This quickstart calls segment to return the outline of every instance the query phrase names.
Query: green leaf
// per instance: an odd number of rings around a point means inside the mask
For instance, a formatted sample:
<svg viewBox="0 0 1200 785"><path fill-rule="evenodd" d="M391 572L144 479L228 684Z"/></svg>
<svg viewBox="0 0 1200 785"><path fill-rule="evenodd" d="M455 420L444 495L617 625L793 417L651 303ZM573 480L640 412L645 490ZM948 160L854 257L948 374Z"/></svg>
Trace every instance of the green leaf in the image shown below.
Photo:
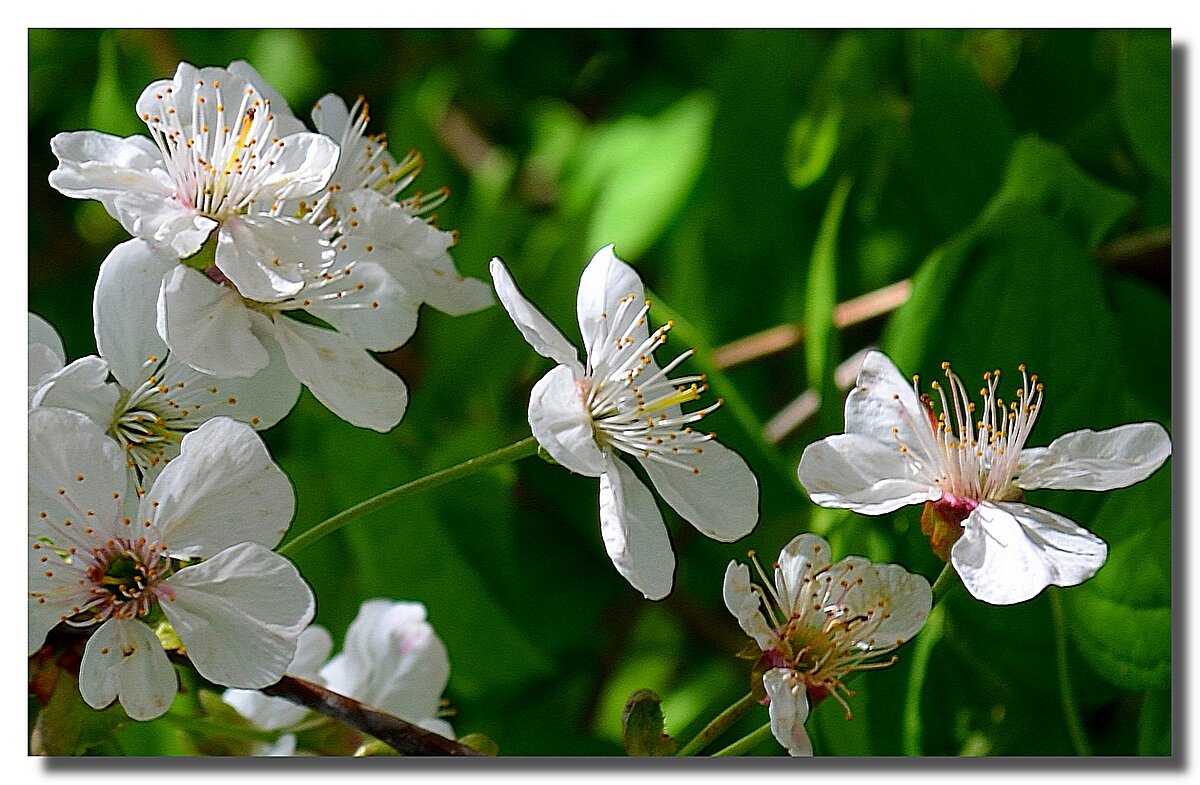
<svg viewBox="0 0 1200 785"><path fill-rule="evenodd" d="M1081 170L1061 147L1031 135L1020 139L1014 147L1001 188L985 212L985 217L1006 204L1024 203L1036 208L1049 217L1059 220L1089 249L1097 246L1135 205L1133 196L1094 179Z"/></svg>
<svg viewBox="0 0 1200 785"><path fill-rule="evenodd" d="M839 103L835 102L822 111L808 113L797 119L791 129L787 153L787 166L790 183L797 189L803 189L814 183L824 175L837 150L843 112Z"/></svg>
<svg viewBox="0 0 1200 785"><path fill-rule="evenodd" d="M324 70L316 59L303 31L292 29L268 29L259 34L250 51L249 60L268 82L286 98L297 116L303 116L308 113L293 103L300 98L323 94L321 79Z"/></svg>
<svg viewBox="0 0 1200 785"><path fill-rule="evenodd" d="M1110 493L1095 518L1086 525L1110 544L1107 562L1091 580L1064 593L1070 632L1084 659L1108 682L1129 690L1169 688L1171 681L1171 536L1170 471L1160 470L1154 477L1127 490Z"/></svg>
<svg viewBox="0 0 1200 785"><path fill-rule="evenodd" d="M850 176L843 176L838 182L826 208L812 253L807 281L805 319L805 350L808 384L821 392L824 401L836 400L836 388L832 378L832 367L837 361L836 336L833 323L833 312L837 302L837 241L852 182Z"/></svg>
<svg viewBox="0 0 1200 785"><path fill-rule="evenodd" d="M961 34L954 31L919 31L914 33L913 141L917 173L927 207L945 230L957 230L969 224L983 207L999 185L1014 137L1011 120L996 97L985 88L972 65L955 51L956 40Z"/></svg>
<svg viewBox="0 0 1200 785"><path fill-rule="evenodd" d="M931 255L915 278L912 298L895 314L884 335L883 346L905 374L934 374L942 361L951 361L965 381L972 383L985 371L998 368L1010 375L1021 362L1045 381L1047 401L1035 431L1050 438L1081 427L1101 428L1119 424L1122 388L1129 383L1119 372L1119 328L1105 300L1098 267L1064 226L1024 204L1003 204L978 225Z"/></svg>
<svg viewBox="0 0 1200 785"><path fill-rule="evenodd" d="M619 254L626 259L635 259L653 244L675 216L693 187L707 158L715 105L711 96L702 91L684 97L649 122L637 143L625 153L624 159L605 180L597 197L587 233L586 249L593 251L609 243L615 243Z"/></svg>
<svg viewBox="0 0 1200 785"><path fill-rule="evenodd" d="M661 700L655 692L647 689L639 689L630 695L622 715L623 743L627 754L633 756L662 756L674 754L678 746L675 740L663 732L664 724L664 716L661 707Z"/></svg>
<svg viewBox="0 0 1200 785"><path fill-rule="evenodd" d="M500 753L500 748L497 742L488 736L480 733L473 733L462 737L458 741L462 744L469 747L486 756L498 756Z"/></svg>
<svg viewBox="0 0 1200 785"><path fill-rule="evenodd" d="M1165 423L1171 419L1172 391L1169 382L1172 376L1172 358L1169 349L1172 343L1171 303L1167 294L1135 278L1113 278L1106 288L1110 305L1122 330L1121 334L1122 344L1121 356L1126 359L1127 375L1140 381L1128 387L1129 399L1123 410L1126 420L1153 419ZM1146 351L1146 347L1162 347L1157 351ZM1158 383L1148 383L1144 380L1154 380Z"/></svg>
<svg viewBox="0 0 1200 785"><path fill-rule="evenodd" d="M32 730L30 741L30 753L36 755L71 756L84 754L90 748L108 739L123 725L130 721L118 703L99 711L86 704L79 692L78 679L64 670L58 669L57 678L49 702L39 711Z"/></svg>
<svg viewBox="0 0 1200 785"><path fill-rule="evenodd" d="M1134 30L1129 32L1123 61L1118 75L1117 98L1122 122L1134 152L1144 165L1161 181L1169 183L1171 179L1171 45L1170 30Z"/></svg>
<svg viewBox="0 0 1200 785"><path fill-rule="evenodd" d="M96 79L89 111L89 125L97 130L122 136L132 135L144 130L143 124L139 122L135 113L129 110L127 98L122 88L118 66L119 48L118 31L106 30L100 34Z"/></svg>

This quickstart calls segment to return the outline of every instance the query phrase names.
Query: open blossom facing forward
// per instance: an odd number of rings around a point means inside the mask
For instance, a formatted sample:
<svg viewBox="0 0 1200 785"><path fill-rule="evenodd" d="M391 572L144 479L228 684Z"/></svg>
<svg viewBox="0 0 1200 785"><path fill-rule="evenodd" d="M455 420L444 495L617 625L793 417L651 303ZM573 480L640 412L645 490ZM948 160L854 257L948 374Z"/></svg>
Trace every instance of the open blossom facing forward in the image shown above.
<svg viewBox="0 0 1200 785"><path fill-rule="evenodd" d="M426 619L426 609L421 603L372 599L364 602L348 630L342 652L330 659L332 640L326 629L314 624L302 634L289 674L319 683L334 691L448 738L455 738L451 725L439 717L442 694L448 681L450 666L445 646ZM248 690L226 690L223 699L262 730L280 730L301 721L308 710L289 701ZM287 733L273 746L260 750L260 754L293 754L296 739Z"/></svg>
<svg viewBox="0 0 1200 785"><path fill-rule="evenodd" d="M247 64L239 61L226 69L180 64L173 79L152 82L136 101L137 113L149 128L150 138L135 135L124 139L93 131L61 133L50 144L60 163L49 183L67 196L99 200L130 234L171 250L177 259L195 255L214 232L218 234L215 265L248 296L265 299L276 294L292 294L299 290L298 265L319 265L323 251L317 245L318 230L295 218L277 214L283 200L308 196L324 188L336 168L339 151L333 139L305 131L285 105L275 105L264 95L259 75Z"/></svg>
<svg viewBox="0 0 1200 785"><path fill-rule="evenodd" d="M1011 604L1032 598L1048 585L1071 586L1087 580L1104 564L1108 548L1102 540L1061 515L1024 503L1024 491L1038 489L1108 490L1127 486L1149 477L1171 454L1168 433L1157 423L1128 424L1102 431L1082 430L1063 435L1044 447L1024 446L1043 404L1043 384L1020 368L1023 383L1008 406L997 394L1000 371L985 373L981 409L977 411L962 380L943 363L947 383L932 382L933 395L920 393L916 377L910 384L886 356L876 351L868 355L845 407L846 431L808 446L798 468L800 480L816 504L881 515L908 504L926 503L922 524L937 554L951 563L973 596L992 604Z"/></svg>
<svg viewBox="0 0 1200 785"><path fill-rule="evenodd" d="M34 332L34 316L30 314L30 407L61 407L85 413L101 426L124 449L132 485L146 489L166 463L177 455L182 437L212 417L227 416L248 423L257 429L269 428L289 412L301 389L277 350L268 366L251 378L222 379L198 371L174 357L155 330L154 273L162 269L159 257L144 253L146 244L133 240L117 246L101 266L94 299L96 342L101 355L83 357L65 365L65 356L54 357L40 344L53 329L48 324ZM34 384L34 355L46 358L37 365L42 374Z"/></svg>
<svg viewBox="0 0 1200 785"><path fill-rule="evenodd" d="M587 361L581 364L576 350L553 324L520 293L502 261L494 258L490 269L500 300L527 341L540 354L559 363L532 388L528 411L530 426L540 445L558 462L573 472L600 479L600 528L608 554L620 573L649 599L661 599L671 592L675 559L664 523L651 492L616 453L631 455L641 464L657 491L686 520L707 536L720 541L734 541L750 532L758 520L758 481L741 457L716 441L713 435L690 427L716 408L719 402L686 414L680 405L698 400L707 388L703 375L669 378L669 374L694 352L690 349L660 369L652 354L666 339L670 322L650 332L646 317L650 306L637 273L606 247L598 251L582 274L576 308Z"/></svg>
<svg viewBox="0 0 1200 785"><path fill-rule="evenodd" d="M140 501L127 497L125 456L115 442L84 414L47 407L29 413L29 651L34 653L58 623L94 629L85 647L79 671L79 689L86 703L100 709L118 698L129 716L143 721L165 713L176 693L176 676L158 635L170 640L172 628L199 674L216 684L259 689L278 680L293 657L298 636L311 619L316 606L312 592L289 561L271 551L287 530L295 503L291 483L270 458L263 443L249 426L224 417L210 420L183 438L180 456L164 469Z"/></svg>
<svg viewBox="0 0 1200 785"><path fill-rule="evenodd" d="M244 61L227 69L180 65L173 79L151 83L137 103L152 136L123 139L90 131L58 134L51 145L60 162L49 183L67 196L98 199L136 239L137 253L147 259L138 269L128 265L108 277L111 285L146 289L135 273L148 277L156 309L156 329L176 359L200 371L221 377L251 377L281 355L289 371L332 411L355 425L386 432L400 422L408 401L404 383L368 353L398 349L414 334L421 301L452 313L467 313L492 302L484 283L459 276L447 252L454 235L431 226L419 215L445 196L394 202L395 186L406 186L419 169L419 158L394 167L379 143L363 144L361 127L317 115L319 122L339 139L305 131L281 97ZM397 176L390 179L358 174L360 168L391 169Z"/></svg>
<svg viewBox="0 0 1200 785"><path fill-rule="evenodd" d="M755 672L761 671L773 735L793 755L812 755L812 745L804 726L812 705L831 695L851 714L845 698L853 696L842 680L853 671L877 669L894 663L895 657L883 659L922 628L933 604L929 582L895 564L874 564L862 557L849 556L831 565L828 542L808 532L794 538L781 552L771 580L755 559L761 585L751 583L748 567L735 561L728 564L723 589L725 603L744 631L754 639L762 654Z"/></svg>

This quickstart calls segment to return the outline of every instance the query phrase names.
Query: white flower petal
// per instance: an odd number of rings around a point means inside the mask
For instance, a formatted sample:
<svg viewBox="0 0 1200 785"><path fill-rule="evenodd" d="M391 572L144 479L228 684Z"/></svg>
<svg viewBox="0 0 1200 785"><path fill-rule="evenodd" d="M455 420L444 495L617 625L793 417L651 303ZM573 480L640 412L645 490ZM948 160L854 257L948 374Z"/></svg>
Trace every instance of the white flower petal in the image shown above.
<svg viewBox="0 0 1200 785"><path fill-rule="evenodd" d="M768 708L772 733L778 742L793 756L811 756L813 752L811 742L805 727L810 708L804 681L793 671L786 668L774 668L763 674L763 684L770 701Z"/></svg>
<svg viewBox="0 0 1200 785"><path fill-rule="evenodd" d="M30 402L31 407L56 407L82 412L104 428L112 422L120 393L116 385L108 383L109 366L101 357L87 356L77 360L42 381Z"/></svg>
<svg viewBox="0 0 1200 785"><path fill-rule="evenodd" d="M416 330L418 308L404 288L380 265L370 262L358 261L349 267L350 273L332 281L317 294L305 310L323 320L367 349L374 351L391 351L406 343ZM339 252L339 260L345 253Z"/></svg>
<svg viewBox="0 0 1200 785"><path fill-rule="evenodd" d="M761 597L751 588L749 569L744 565L732 560L727 567L723 585L723 597L726 607L737 619L742 629L753 638L761 649L766 651L775 645L771 627L767 622L763 614Z"/></svg>
<svg viewBox="0 0 1200 785"><path fill-rule="evenodd" d="M869 603L870 607L888 614L873 634L879 646L885 646L909 640L922 628L932 608L932 594L929 582L921 576L914 574L895 564L872 565L872 572L876 575L871 592L874 596Z"/></svg>
<svg viewBox="0 0 1200 785"><path fill-rule="evenodd" d="M28 654L33 655L43 644L49 631L65 618L70 616L91 599L88 589L80 584L79 579L85 577L85 569L81 567L78 559L73 563L66 562L44 543L34 538L33 530L27 542L28 570ZM43 529L35 534L46 534Z"/></svg>
<svg viewBox="0 0 1200 785"><path fill-rule="evenodd" d="M812 533L802 533L791 540L780 553L775 574L776 591L789 610L798 608L800 600L799 595L800 591L805 588L804 577L814 575L830 566L830 547L824 539Z"/></svg>
<svg viewBox="0 0 1200 785"><path fill-rule="evenodd" d="M422 720L416 723L419 727L447 738L453 740L457 738L452 726L445 720L434 718Z"/></svg>
<svg viewBox="0 0 1200 785"><path fill-rule="evenodd" d="M216 253L216 265L244 297L263 302L270 302L297 294L304 286L305 270L314 271L320 269L335 253L324 241L320 230L311 224L296 219L249 215L226 220L221 226Z"/></svg>
<svg viewBox="0 0 1200 785"><path fill-rule="evenodd" d="M361 691L369 678L375 662L385 656L395 634L414 626L427 625L425 606L416 602L398 602L382 598L376 598L363 601L355 618L348 627L341 657L348 660L353 677L353 681L339 680L327 681L331 688L349 695Z"/></svg>
<svg viewBox="0 0 1200 785"><path fill-rule="evenodd" d="M60 336L50 323L36 314L28 313L29 372L28 377L31 386L40 378L61 369L66 363L66 354ZM39 350L35 357L35 348Z"/></svg>
<svg viewBox="0 0 1200 785"><path fill-rule="evenodd" d="M808 445L803 452L798 468L799 480L815 503L821 506L850 509L864 515L878 515L893 511L903 506L940 498L940 492L928 482L913 476L911 465L896 444L887 445L859 434L846 433L834 435Z"/></svg>
<svg viewBox="0 0 1200 785"><path fill-rule="evenodd" d="M598 348L597 343L606 337L609 326L607 319L613 317L622 298L633 295L632 307L636 310L641 308L645 300L643 284L635 269L616 257L611 244L597 251L582 274L577 295L577 315L585 349L589 357L595 357ZM630 333L635 346L640 345L649 335L648 324L644 323Z"/></svg>
<svg viewBox="0 0 1200 785"><path fill-rule="evenodd" d="M128 390L134 390L148 377L144 365L151 356L163 358L168 348L156 331L157 301L164 276L179 264L174 256L156 250L143 240L135 239L117 245L101 264L93 296L93 314L97 347L100 353L108 362L117 381Z"/></svg>
<svg viewBox="0 0 1200 785"><path fill-rule="evenodd" d="M741 456L713 439L702 443L703 453L677 456L690 468L681 468L636 455L659 493L680 515L706 536L719 541L728 542L741 538L753 529L759 519L759 489L757 479Z"/></svg>
<svg viewBox="0 0 1200 785"><path fill-rule="evenodd" d="M118 198L131 194L155 194L160 200L171 200L174 187L163 165L160 151L150 138L139 135L123 138L94 131L59 133L51 139L51 150L59 161L58 167L48 176L50 185L68 197L99 200L110 215L119 220L124 228L132 234L139 235L134 229L144 230L147 238L153 237L158 226L133 226L128 218L123 219L115 204Z"/></svg>
<svg viewBox="0 0 1200 785"><path fill-rule="evenodd" d="M619 572L648 599L659 600L670 594L673 583L675 560L667 530L652 495L630 468L612 454L605 454L607 471L600 475L600 512L601 534L608 554Z"/></svg>
<svg viewBox="0 0 1200 785"><path fill-rule="evenodd" d="M329 688L363 701L390 714L414 723L436 717L441 696L449 677L450 667L445 647L425 618L425 608L419 603L399 602L378 599L365 602L347 632L345 651L321 672L327 676Z"/></svg>
<svg viewBox="0 0 1200 785"><path fill-rule="evenodd" d="M367 249L367 258L384 266L408 292L416 303L424 302L451 315L460 315L476 311L495 303L490 286L477 279L465 277L458 272L447 250L454 244L454 234L439 229L418 216L413 215L400 204L373 190L359 189L344 197L354 212L354 221L346 226L340 242Z"/></svg>
<svg viewBox="0 0 1200 785"><path fill-rule="evenodd" d="M288 368L282 351L273 340L267 346L270 359L268 366L251 377L221 378L204 375L170 356L161 371L161 384L170 390L169 400L175 404L172 409L208 418L226 416L250 424L257 430L266 429L280 421L294 407L302 386ZM178 385L181 381L186 384L181 389Z"/></svg>
<svg viewBox="0 0 1200 785"><path fill-rule="evenodd" d="M275 175L265 180L263 186L264 192L279 200L293 199L313 195L325 188L336 169L340 150L336 142L325 135L303 132L284 137L277 143L284 151L276 158Z"/></svg>
<svg viewBox="0 0 1200 785"><path fill-rule="evenodd" d="M159 641L150 627L135 619L110 619L100 626L87 642L80 665L79 680L80 692L86 703L96 709L106 708L117 697L128 716L136 720L149 720L162 715L170 706L177 690L176 675Z"/></svg>
<svg viewBox="0 0 1200 785"><path fill-rule="evenodd" d="M1048 585L1073 586L1092 576L1105 562L1108 547L1102 540L1063 516L1024 504L1012 502L984 503L977 507L964 522L964 532L951 551L951 562L972 595L987 603L1001 605L1017 603L1032 598Z"/></svg>
<svg viewBox="0 0 1200 785"><path fill-rule="evenodd" d="M163 279L157 306L157 330L176 357L194 368L221 377L250 377L269 364L269 355L261 340L252 332L252 315L235 291L212 281L198 271L179 264Z"/></svg>
<svg viewBox="0 0 1200 785"><path fill-rule="evenodd" d="M65 409L47 408L31 411L28 416L29 484L29 519L31 532L40 531L39 527L49 527L57 545L77 544L86 548L94 543L79 530L89 527L103 533L115 533L122 513L121 497L125 492L127 480L125 458L115 441L107 436L99 425L83 414Z"/></svg>
<svg viewBox="0 0 1200 785"><path fill-rule="evenodd" d="M174 558L209 556L237 543L254 542L270 548L277 544L286 532L294 511L294 491L288 478L272 460L262 440L249 425L220 416L206 422L183 438L180 456L166 465L142 500L138 516L153 523L163 543Z"/></svg>
<svg viewBox="0 0 1200 785"><path fill-rule="evenodd" d="M319 99L312 109L311 117L316 130L340 143L350 125L349 109L344 99L334 93L328 93Z"/></svg>
<svg viewBox="0 0 1200 785"><path fill-rule="evenodd" d="M283 698L269 697L256 690L230 689L223 693L222 700L248 719L258 728L264 730L276 730L288 727L302 720L309 710L304 706ZM321 683L318 673L321 666L327 660L332 649L332 638L326 629L318 625L311 625L299 635L295 656L286 671L290 675Z"/></svg>
<svg viewBox="0 0 1200 785"><path fill-rule="evenodd" d="M528 410L528 417L533 435L555 461L576 473L595 478L605 471L605 455L596 443L591 416L584 403L578 380L572 368L566 365L559 365L543 376L532 388Z"/></svg>
<svg viewBox="0 0 1200 785"><path fill-rule="evenodd" d="M883 445L893 447L903 444L927 465L936 465L933 458L937 453L933 440L933 433L929 410L919 401L910 379L905 378L886 355L873 350L864 358L855 386L848 395L845 407L845 434L856 434L873 439Z"/></svg>
<svg viewBox="0 0 1200 785"><path fill-rule="evenodd" d="M270 103L270 109L275 118L277 134L282 137L307 130L301 120L296 116L286 100L251 64L243 60L235 60L227 67L229 73L254 86Z"/></svg>
<svg viewBox="0 0 1200 785"><path fill-rule="evenodd" d="M1125 487L1146 479L1164 463L1171 453L1170 439L1163 427L1155 422L1128 424L1098 432L1088 429L1068 433L1056 439L1045 450L1023 452L1021 461L1026 463L1017 480L1018 487L1029 490L1042 488L1051 489L1102 491ZM1033 453L1030 460L1026 462L1027 453Z"/></svg>
<svg viewBox="0 0 1200 785"><path fill-rule="evenodd" d="M174 199L150 192L120 194L114 202L117 219L134 235L171 251L180 259L191 257L198 252L218 225L217 221L194 210L183 206Z"/></svg>
<svg viewBox="0 0 1200 785"><path fill-rule="evenodd" d="M407 389L400 378L377 361L351 339L336 332L280 316L275 319L275 336L283 350L288 366L294 375L309 388L315 397L338 416L356 426L387 432L399 422L407 406Z"/></svg>
<svg viewBox="0 0 1200 785"><path fill-rule="evenodd" d="M519 290L502 260L497 257L492 259L489 268L498 297L524 338L539 354L576 370L577 375L582 376L583 370L576 350L563 335Z"/></svg>
<svg viewBox="0 0 1200 785"><path fill-rule="evenodd" d="M278 681L294 657L299 635L313 618L316 598L290 561L255 543L243 543L227 549L208 560L175 573L167 580L161 607L187 649L192 662L203 677L224 686L258 689Z"/></svg>

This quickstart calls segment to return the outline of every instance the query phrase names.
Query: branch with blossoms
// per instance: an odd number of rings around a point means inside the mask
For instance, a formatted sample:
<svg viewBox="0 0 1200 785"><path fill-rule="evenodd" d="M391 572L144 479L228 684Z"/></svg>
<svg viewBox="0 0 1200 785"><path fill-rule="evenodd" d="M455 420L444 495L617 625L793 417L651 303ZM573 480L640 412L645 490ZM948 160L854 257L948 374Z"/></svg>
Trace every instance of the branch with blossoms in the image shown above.
<svg viewBox="0 0 1200 785"><path fill-rule="evenodd" d="M748 460L700 424L727 400L708 398L710 382L725 389L743 427L750 418L721 370L795 345L804 335L792 326L728 345L701 374L686 371L693 347L660 364L659 352L683 317L657 322L641 274L606 244L583 268L575 294L578 346L523 293L505 261L492 257L489 284L460 275L449 253L458 236L434 225L432 212L449 194L402 195L423 167L419 152L393 158L382 136L368 134L369 106L328 94L314 106L310 130L250 65L240 60L223 69L180 64L173 77L149 84L136 103L149 135L121 138L92 131L61 132L50 141L58 163L48 181L66 197L96 200L132 236L107 254L92 296L97 355L68 360L61 338L49 322L29 314L29 654L75 630L78 701L96 712L117 706L133 721L175 718L189 699L172 662L225 689L213 704L248 727L254 755L288 755L307 750L310 711L332 718L407 755L479 755L456 737L443 709L451 661L421 602L363 599L335 654L333 633L315 622L318 597L291 558L314 542L385 507L484 470L540 454L561 469L598 482L592 505L605 555L624 582L647 600L663 600L673 592L683 541L672 542L662 503L711 541L726 543L749 537L760 521L761 482ZM648 688L633 693L622 719L629 754L698 755L761 705L767 721L713 754L740 756L772 738L792 756L813 755L810 713L829 698L853 718L852 679L892 665L950 591L960 584L979 603L1012 605L1092 579L1109 557L1105 540L1060 514L1025 502L1033 489L1113 490L1147 480L1172 454L1166 429L1148 422L1067 433L1038 448L1027 446L1046 399L1046 384L1022 365L1014 399L1004 402L999 370L986 372L977 399L948 362L926 392L880 351L862 351L841 368L845 431L811 443L786 471L815 505L874 516L921 504L921 530L944 567L934 583L902 566L831 551L837 540L806 531L791 537L771 564L728 562L720 597L748 641L741 653L749 691L682 745L665 733L661 700ZM408 410L409 388L371 353L394 350L413 336L422 304L454 316L480 311L497 301L532 351L554 364L529 390L527 438L399 485L353 505L283 543L295 516L297 493L258 432L286 419L304 389L350 425L387 434ZM904 282L832 308L833 326L843 327L889 312L908 299L916 283ZM813 412L814 400L803 396L765 428L765 440L777 442ZM1061 681L1068 683L1062 600L1052 593ZM1087 748L1074 705L1063 695L1077 748Z"/></svg>

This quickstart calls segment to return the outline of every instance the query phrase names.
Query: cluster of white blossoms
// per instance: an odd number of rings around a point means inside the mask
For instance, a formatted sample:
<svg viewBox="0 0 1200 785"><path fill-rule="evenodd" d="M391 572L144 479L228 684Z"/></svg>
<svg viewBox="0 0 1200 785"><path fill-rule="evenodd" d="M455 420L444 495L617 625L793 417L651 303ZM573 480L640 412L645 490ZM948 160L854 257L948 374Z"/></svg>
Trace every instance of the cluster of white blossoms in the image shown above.
<svg viewBox="0 0 1200 785"><path fill-rule="evenodd" d="M381 137L367 137L365 104L352 116L338 96L326 96L313 114L320 133L308 132L285 103L247 63L235 62L227 69L180 65L174 77L148 85L136 106L151 135L121 138L92 131L61 133L51 143L59 164L49 183L66 196L99 200L135 239L115 250L105 263L100 285L130 295L97 294L97 323L112 317L112 306L142 308L132 295L152 301L156 332L177 361L219 378L255 377L279 358L290 374L340 417L359 426L387 432L399 422L407 406L407 390L400 378L374 360L368 352L395 350L412 336L423 301L455 315L478 310L493 302L486 284L459 276L447 252L455 238L422 218L439 199L394 199L421 169L419 156L397 163Z"/></svg>
<svg viewBox="0 0 1200 785"><path fill-rule="evenodd" d="M403 382L367 352L393 350L412 337L422 303L458 316L494 303L489 285L459 275L448 252L456 236L433 225L430 214L447 193L401 197L423 166L417 153L396 162L381 135L366 135L367 110L361 98L352 111L334 94L323 98L312 114L318 131L309 132L277 93L245 62L224 69L180 65L174 77L149 85L136 103L150 136L117 137L92 131L61 133L50 144L60 163L49 182L65 196L99 200L134 238L115 246L100 268L92 302L97 355L70 360L56 329L39 316L29 314L29 652L84 640L78 690L98 710L117 700L132 719L149 720L167 711L178 688L172 655L214 684L252 692L329 655L329 634L311 626L316 598L293 564L275 552L293 517L295 492L256 432L285 418L305 385L334 412L356 425L387 431L401 419L408 399ZM443 645L424 620L423 605L368 601L348 635L344 652L320 670L329 687L452 738L450 726L436 716L450 668Z"/></svg>

